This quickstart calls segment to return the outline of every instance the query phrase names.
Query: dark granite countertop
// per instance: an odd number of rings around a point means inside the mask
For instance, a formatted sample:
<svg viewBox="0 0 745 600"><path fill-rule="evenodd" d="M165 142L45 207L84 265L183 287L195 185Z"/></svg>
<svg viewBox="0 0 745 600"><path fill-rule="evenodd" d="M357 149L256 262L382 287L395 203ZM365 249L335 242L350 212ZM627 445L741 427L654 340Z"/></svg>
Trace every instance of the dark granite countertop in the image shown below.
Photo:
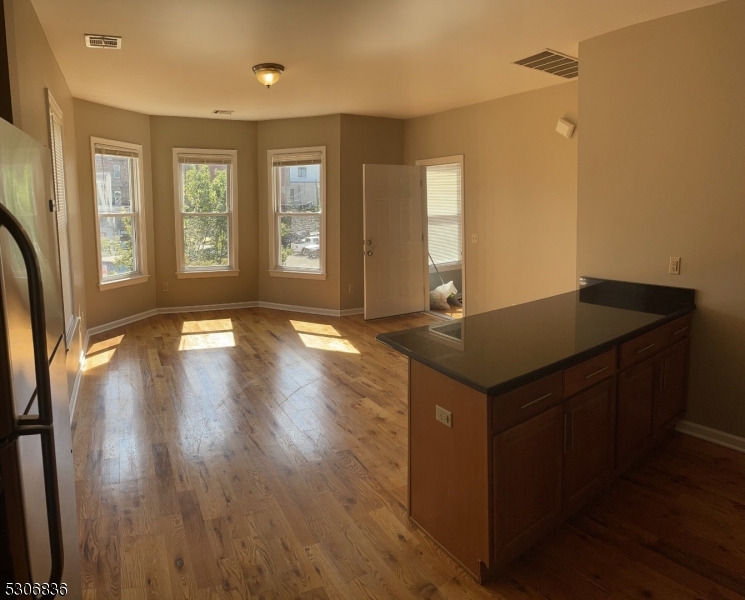
<svg viewBox="0 0 745 600"><path fill-rule="evenodd" d="M694 290L581 277L579 290L435 325L378 335L377 339L395 350L485 394L494 395L508 391L579 362L694 310Z"/></svg>

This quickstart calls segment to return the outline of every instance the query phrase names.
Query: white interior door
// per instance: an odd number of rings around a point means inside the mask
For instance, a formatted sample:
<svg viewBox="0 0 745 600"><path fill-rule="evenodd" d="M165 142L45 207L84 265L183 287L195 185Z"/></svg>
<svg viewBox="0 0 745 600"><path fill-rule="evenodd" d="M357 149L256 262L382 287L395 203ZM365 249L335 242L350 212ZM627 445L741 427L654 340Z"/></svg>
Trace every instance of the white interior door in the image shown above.
<svg viewBox="0 0 745 600"><path fill-rule="evenodd" d="M424 277L423 267L424 259L421 168L416 166L378 165L363 165L365 258L364 262L365 290L364 318L371 319L425 310Z"/></svg>

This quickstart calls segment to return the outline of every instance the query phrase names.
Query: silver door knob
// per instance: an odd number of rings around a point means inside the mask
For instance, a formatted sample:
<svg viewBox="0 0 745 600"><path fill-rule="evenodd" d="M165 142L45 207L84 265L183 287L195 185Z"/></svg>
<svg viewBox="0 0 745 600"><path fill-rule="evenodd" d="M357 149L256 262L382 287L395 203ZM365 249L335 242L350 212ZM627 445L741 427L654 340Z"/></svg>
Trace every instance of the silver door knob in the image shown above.
<svg viewBox="0 0 745 600"><path fill-rule="evenodd" d="M368 251L367 254L369 256L373 256L373 252L372 251Z"/></svg>

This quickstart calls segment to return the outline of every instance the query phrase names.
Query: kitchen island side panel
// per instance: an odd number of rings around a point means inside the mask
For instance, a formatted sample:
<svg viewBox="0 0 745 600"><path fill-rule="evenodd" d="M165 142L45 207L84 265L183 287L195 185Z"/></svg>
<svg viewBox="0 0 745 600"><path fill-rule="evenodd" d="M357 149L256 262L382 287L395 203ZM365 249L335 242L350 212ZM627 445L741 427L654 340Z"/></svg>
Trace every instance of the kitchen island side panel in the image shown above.
<svg viewBox="0 0 745 600"><path fill-rule="evenodd" d="M423 529L478 579L483 566L488 567L490 563L489 532L490 473L488 440L490 419L488 397L414 360L410 360L409 413L409 515L416 525ZM452 428L436 419L437 405L452 413Z"/></svg>

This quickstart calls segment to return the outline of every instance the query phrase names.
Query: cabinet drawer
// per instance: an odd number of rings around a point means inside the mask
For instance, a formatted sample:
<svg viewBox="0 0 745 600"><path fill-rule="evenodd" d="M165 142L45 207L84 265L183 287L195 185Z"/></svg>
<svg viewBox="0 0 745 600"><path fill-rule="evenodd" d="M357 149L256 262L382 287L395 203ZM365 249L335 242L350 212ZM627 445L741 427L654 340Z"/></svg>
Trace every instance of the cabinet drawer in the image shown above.
<svg viewBox="0 0 745 600"><path fill-rule="evenodd" d="M659 328L661 346L666 347L670 346L688 337L690 333L690 327L692 319L692 315L686 315Z"/></svg>
<svg viewBox="0 0 745 600"><path fill-rule="evenodd" d="M528 419L561 402L562 398L563 375L560 371L556 373L512 391L494 398L494 406L493 415L495 432L499 432Z"/></svg>
<svg viewBox="0 0 745 600"><path fill-rule="evenodd" d="M662 336L660 328L654 330L629 341L620 346L620 352L619 367L623 369L639 362L658 352L662 347Z"/></svg>
<svg viewBox="0 0 745 600"><path fill-rule="evenodd" d="M616 348L581 363L564 371L564 397L570 396L601 381L606 378L611 376L615 373L616 357Z"/></svg>

